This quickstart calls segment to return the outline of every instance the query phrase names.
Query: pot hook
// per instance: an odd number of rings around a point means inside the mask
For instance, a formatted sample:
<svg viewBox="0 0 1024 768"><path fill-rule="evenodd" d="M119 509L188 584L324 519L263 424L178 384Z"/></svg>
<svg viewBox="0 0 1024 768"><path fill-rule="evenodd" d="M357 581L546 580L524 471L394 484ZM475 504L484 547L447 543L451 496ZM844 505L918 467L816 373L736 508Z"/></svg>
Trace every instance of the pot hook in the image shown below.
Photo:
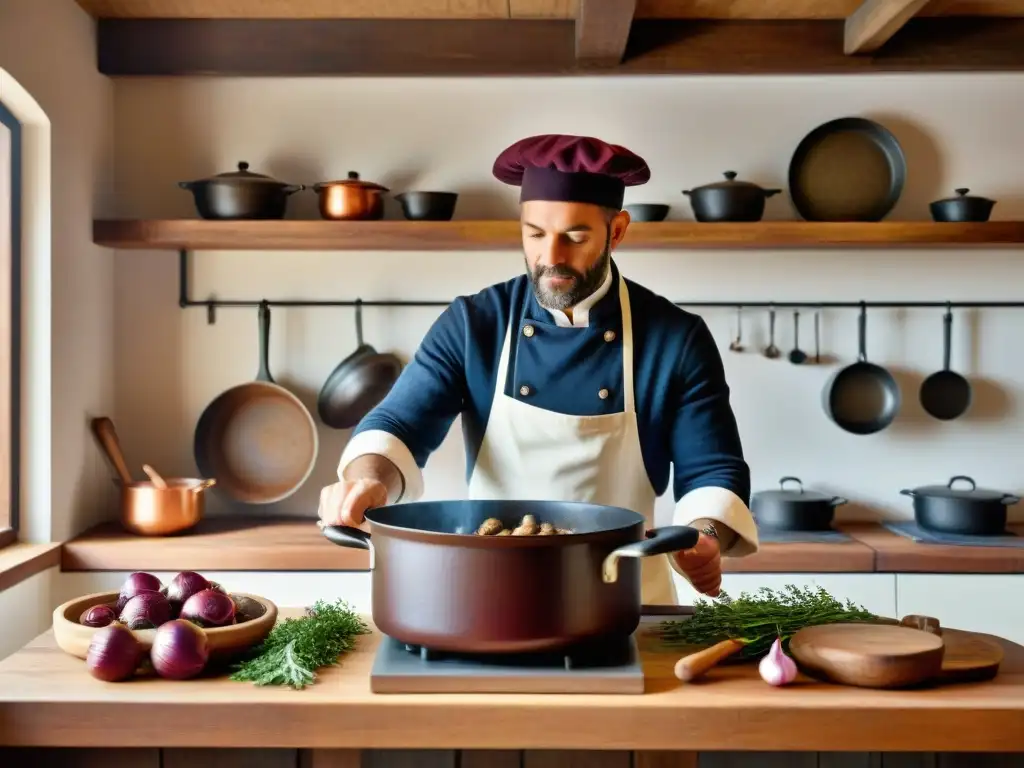
<svg viewBox="0 0 1024 768"><path fill-rule="evenodd" d="M745 349L742 344L742 306L737 306L736 310L737 314L737 331L735 339L730 343L729 348L732 351L737 352L741 352Z"/></svg>
<svg viewBox="0 0 1024 768"><path fill-rule="evenodd" d="M362 301L360 297L355 300L356 314L355 321L357 337L357 347L362 347L364 343L362 320Z"/></svg>

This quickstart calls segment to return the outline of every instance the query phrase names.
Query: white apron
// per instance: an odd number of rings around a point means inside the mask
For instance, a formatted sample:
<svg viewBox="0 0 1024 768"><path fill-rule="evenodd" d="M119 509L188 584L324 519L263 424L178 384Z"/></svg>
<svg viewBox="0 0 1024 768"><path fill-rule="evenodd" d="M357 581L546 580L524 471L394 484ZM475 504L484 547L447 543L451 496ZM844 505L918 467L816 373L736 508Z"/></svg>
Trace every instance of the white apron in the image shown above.
<svg viewBox="0 0 1024 768"><path fill-rule="evenodd" d="M578 501L626 508L644 516L648 528L654 527L654 506L657 497L646 472L640 446L633 385L633 340L630 305L625 280L619 277L619 293L622 321L624 412L581 417L544 410L504 394L513 329L511 321L504 340L488 422L468 489L469 499L512 499ZM678 600L667 555L641 558L643 604L677 604ZM591 396L598 397L598 383Z"/></svg>

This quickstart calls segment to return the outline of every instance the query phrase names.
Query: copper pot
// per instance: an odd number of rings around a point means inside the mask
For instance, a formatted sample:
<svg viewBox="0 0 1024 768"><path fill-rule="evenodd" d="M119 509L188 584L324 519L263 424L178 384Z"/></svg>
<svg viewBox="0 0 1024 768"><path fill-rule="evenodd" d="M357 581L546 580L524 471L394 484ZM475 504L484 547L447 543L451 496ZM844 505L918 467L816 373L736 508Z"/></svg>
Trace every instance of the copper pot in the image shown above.
<svg viewBox="0 0 1024 768"><path fill-rule="evenodd" d="M317 183L311 188L319 195L319 208L322 218L329 220L378 220L383 218L383 192L390 191L385 187L377 183L360 180L358 172L349 171L346 180Z"/></svg>
<svg viewBox="0 0 1024 768"><path fill-rule="evenodd" d="M182 532L195 526L203 517L205 510L205 490L215 484L214 479L180 478L159 478L162 488L152 481L135 481L128 470L113 423L108 417L100 417L92 420L92 430L104 452L117 474L115 481L121 488L121 523L128 531L141 535L165 535Z"/></svg>
<svg viewBox="0 0 1024 768"><path fill-rule="evenodd" d="M202 480L193 478L166 478L166 488L158 488L150 481L134 482L121 486L121 521L126 530L139 535L166 535L180 532L193 527L203 518L205 510L205 490L216 483L213 479Z"/></svg>

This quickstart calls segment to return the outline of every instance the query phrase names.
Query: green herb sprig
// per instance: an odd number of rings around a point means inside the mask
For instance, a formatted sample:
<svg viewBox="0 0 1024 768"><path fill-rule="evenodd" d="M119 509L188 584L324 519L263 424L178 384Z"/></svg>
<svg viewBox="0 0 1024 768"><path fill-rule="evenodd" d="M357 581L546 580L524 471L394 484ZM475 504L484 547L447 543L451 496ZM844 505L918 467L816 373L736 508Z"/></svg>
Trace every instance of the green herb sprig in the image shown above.
<svg viewBox="0 0 1024 768"><path fill-rule="evenodd" d="M251 657L236 665L229 679L242 682L251 682L257 685L287 685L294 689L301 689L315 682L317 669L337 664L341 654L353 648L358 635L370 633L369 627L346 602L339 600L334 603L318 601L300 617L286 619L275 626L262 644L254 649Z"/></svg>
<svg viewBox="0 0 1024 768"><path fill-rule="evenodd" d="M753 594L743 593L735 601L723 592L715 603L700 598L695 603L693 616L687 619L661 622L656 630L664 644L674 646L710 646L725 639L735 639L747 644L737 655L746 658L764 655L778 635L786 646L793 633L806 626L844 622L867 622L877 620L877 616L850 601L840 602L822 588L812 589L789 585L778 591L763 586Z"/></svg>

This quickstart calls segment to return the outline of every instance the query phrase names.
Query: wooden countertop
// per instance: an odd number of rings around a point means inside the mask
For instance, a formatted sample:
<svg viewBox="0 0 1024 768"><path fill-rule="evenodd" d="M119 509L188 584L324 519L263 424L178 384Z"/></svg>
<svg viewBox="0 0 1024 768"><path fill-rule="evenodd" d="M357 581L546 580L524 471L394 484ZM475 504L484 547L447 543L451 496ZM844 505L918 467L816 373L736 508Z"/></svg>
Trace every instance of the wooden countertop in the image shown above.
<svg viewBox="0 0 1024 768"><path fill-rule="evenodd" d="M224 678L178 682L155 679L106 684L89 677L82 662L58 650L49 631L0 663L0 744L6 746L408 748L867 751L1024 751L1024 647L1001 640L1007 653L1000 674L993 681L914 691L873 691L801 680L787 688L772 688L760 680L753 665L742 664L714 669L702 683L682 684L673 677L672 668L680 653L660 651L651 636L641 637L648 692L640 695L599 695L371 694L368 677L379 635L363 636L338 667L323 670L317 684L302 691L232 682Z"/></svg>
<svg viewBox="0 0 1024 768"><path fill-rule="evenodd" d="M331 544L321 535L312 519L296 518L221 517L204 520L195 530L180 535L164 537L140 537L124 531L115 521L102 524L63 544L60 567L65 571L199 570L238 571L368 571L370 558L366 551L347 549ZM916 543L869 522L839 525L853 540L839 543L762 543L760 552L747 558L723 558L723 570L728 573L1005 573L1024 573L1024 548L972 547Z"/></svg>

